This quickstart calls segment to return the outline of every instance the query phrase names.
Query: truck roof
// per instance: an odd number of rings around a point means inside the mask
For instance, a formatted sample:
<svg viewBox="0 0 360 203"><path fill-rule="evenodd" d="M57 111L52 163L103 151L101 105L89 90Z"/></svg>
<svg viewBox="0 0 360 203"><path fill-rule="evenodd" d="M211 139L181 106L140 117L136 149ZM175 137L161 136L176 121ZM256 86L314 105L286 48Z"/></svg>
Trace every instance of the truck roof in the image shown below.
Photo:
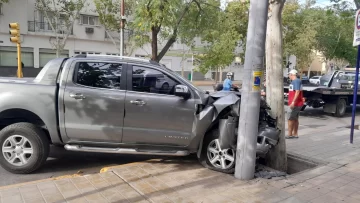
<svg viewBox="0 0 360 203"><path fill-rule="evenodd" d="M44 67L37 76L34 81L35 82L43 84L49 84L54 85L56 84L56 80L59 75L59 72L64 64L70 60L87 59L99 60L104 61L108 61L132 63L147 65L153 65L166 71L171 71L173 70L169 69L164 65L152 60L139 58L135 57L117 56L107 55L83 54L80 54L73 57L65 58L58 58L50 60Z"/></svg>
<svg viewBox="0 0 360 203"><path fill-rule="evenodd" d="M103 59L110 60L114 60L118 61L120 60L126 62L135 62L140 63L138 62L149 63L155 65L161 66L162 64L159 63L150 59L146 59L135 57L120 56L106 55L87 54L80 54L73 57L76 58L85 58L94 59L98 59L105 60Z"/></svg>

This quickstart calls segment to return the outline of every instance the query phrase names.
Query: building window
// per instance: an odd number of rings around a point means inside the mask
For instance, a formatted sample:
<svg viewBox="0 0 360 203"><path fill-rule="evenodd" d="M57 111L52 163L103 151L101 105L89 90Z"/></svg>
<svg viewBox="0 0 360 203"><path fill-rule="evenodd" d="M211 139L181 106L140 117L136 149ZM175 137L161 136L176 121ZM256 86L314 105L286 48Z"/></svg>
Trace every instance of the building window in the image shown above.
<svg viewBox="0 0 360 203"><path fill-rule="evenodd" d="M75 55L80 54L92 54L95 55L93 54L98 55L102 54L99 52L85 51L75 51L74 53Z"/></svg>
<svg viewBox="0 0 360 203"><path fill-rule="evenodd" d="M80 21L81 19L81 24L86 25L98 25L98 18L99 17L95 16L81 15Z"/></svg>
<svg viewBox="0 0 360 203"><path fill-rule="evenodd" d="M46 49L40 48L39 51L39 67L43 67L51 60L57 58L56 53L57 52L51 49ZM67 50L63 50L61 54L60 52L59 58L67 58L68 56L68 52Z"/></svg>
<svg viewBox="0 0 360 203"><path fill-rule="evenodd" d="M135 57L140 58L146 58L146 55L143 55L135 54Z"/></svg>
<svg viewBox="0 0 360 203"><path fill-rule="evenodd" d="M9 47L3 46L1 47L0 48L0 67L17 67L17 51L16 47ZM34 67L34 55L33 50L34 49L30 48L23 47L22 50L21 55L21 59L24 64L25 67Z"/></svg>
<svg viewBox="0 0 360 203"><path fill-rule="evenodd" d="M119 56L119 54L111 53L106 53L106 55Z"/></svg>

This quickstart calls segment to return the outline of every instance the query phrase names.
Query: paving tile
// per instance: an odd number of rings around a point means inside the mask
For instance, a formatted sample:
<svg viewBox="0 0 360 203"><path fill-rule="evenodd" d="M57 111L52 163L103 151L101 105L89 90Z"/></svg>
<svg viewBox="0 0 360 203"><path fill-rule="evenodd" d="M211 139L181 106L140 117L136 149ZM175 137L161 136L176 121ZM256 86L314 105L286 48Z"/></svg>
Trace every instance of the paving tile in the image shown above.
<svg viewBox="0 0 360 203"><path fill-rule="evenodd" d="M12 189L1 190L0 193L1 201L4 203L23 203L23 200L18 188L10 188Z"/></svg>
<svg viewBox="0 0 360 203"><path fill-rule="evenodd" d="M349 183L347 184L352 187L357 188L360 190L360 179L356 179L356 180Z"/></svg>
<svg viewBox="0 0 360 203"><path fill-rule="evenodd" d="M273 203L281 201L285 199L285 198L279 196L275 194L265 194L261 193L257 195L253 195L256 196L258 199L258 201L263 202L269 203Z"/></svg>
<svg viewBox="0 0 360 203"><path fill-rule="evenodd" d="M315 186L314 188L311 188L318 193L324 195L322 194L326 194L330 192L332 190L328 188L323 186L324 185L317 185L319 186Z"/></svg>
<svg viewBox="0 0 360 203"><path fill-rule="evenodd" d="M287 187L291 185L290 183L289 183L285 180L280 180L278 181L271 181L270 184L271 185L274 187L279 189Z"/></svg>
<svg viewBox="0 0 360 203"><path fill-rule="evenodd" d="M84 177L96 188L96 189L100 191L100 194L104 197L110 202L119 202L117 203L130 202L124 196L119 193L118 192L114 187L112 187L110 183L109 183L98 174L93 174L95 175L89 175Z"/></svg>
<svg viewBox="0 0 360 203"><path fill-rule="evenodd" d="M49 203L57 203L66 202L63 195L60 192L57 188L53 181L46 181L48 182L43 182L38 184L37 186L46 202Z"/></svg>
<svg viewBox="0 0 360 203"><path fill-rule="evenodd" d="M278 203L305 203L309 201L305 201L300 199L296 197L291 197L289 198L281 201Z"/></svg>
<svg viewBox="0 0 360 203"><path fill-rule="evenodd" d="M282 190L289 193L293 194L297 194L298 193L314 187L316 186L312 184L307 182L303 182L305 183L299 183L295 185L285 188L281 189Z"/></svg>
<svg viewBox="0 0 360 203"><path fill-rule="evenodd" d="M129 200L129 202L147 202L147 200L140 194L126 183L118 176L113 173L100 173L99 175L115 188L118 192Z"/></svg>
<svg viewBox="0 0 360 203"><path fill-rule="evenodd" d="M317 192L317 191L312 188L310 189L308 189L300 192L295 195L294 197L298 197L297 198L305 201L309 201L313 199L317 198L323 194Z"/></svg>
<svg viewBox="0 0 360 203"><path fill-rule="evenodd" d="M344 203L359 203L359 201L360 200L356 199L350 197L345 198L344 200L340 200L339 202Z"/></svg>
<svg viewBox="0 0 360 203"><path fill-rule="evenodd" d="M311 203L336 203L337 200L338 202L338 199L335 199L331 196L327 194L322 196L321 196L312 200L311 199Z"/></svg>
<svg viewBox="0 0 360 203"><path fill-rule="evenodd" d="M60 179L62 180L58 180L54 181L58 189L64 197L68 203L84 203L88 202L86 200L75 186L76 185L72 184L71 180L67 179Z"/></svg>
<svg viewBox="0 0 360 203"><path fill-rule="evenodd" d="M107 202L105 198L100 194L99 194L97 190L86 178L82 176L83 177L76 177L71 179L72 182L80 192L83 196L88 202Z"/></svg>
<svg viewBox="0 0 360 203"><path fill-rule="evenodd" d="M27 186L20 187L19 190L23 199L24 203L31 202L45 203L45 201L41 193L36 185L25 185Z"/></svg>
<svg viewBox="0 0 360 203"><path fill-rule="evenodd" d="M336 192L347 196L359 191L359 188L351 186L351 185L348 184L339 188L335 189Z"/></svg>

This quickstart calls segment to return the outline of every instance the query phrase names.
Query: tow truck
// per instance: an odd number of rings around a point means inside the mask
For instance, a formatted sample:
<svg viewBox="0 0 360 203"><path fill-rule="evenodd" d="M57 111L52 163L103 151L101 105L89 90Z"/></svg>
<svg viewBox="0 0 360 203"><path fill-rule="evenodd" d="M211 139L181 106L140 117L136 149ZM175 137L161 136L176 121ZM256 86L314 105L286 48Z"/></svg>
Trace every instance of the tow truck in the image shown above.
<svg viewBox="0 0 360 203"><path fill-rule="evenodd" d="M305 104L302 109L303 110L308 106L314 108L321 108L322 106L324 112L332 114L333 116L340 117L344 116L346 112L346 108L352 104L353 98L355 71L338 70L328 73L321 77L319 85L303 84L303 94L306 99ZM285 102L287 100L289 85L284 86L284 90ZM359 97L357 99L357 104L360 104ZM360 91L358 91L357 95L360 95Z"/></svg>

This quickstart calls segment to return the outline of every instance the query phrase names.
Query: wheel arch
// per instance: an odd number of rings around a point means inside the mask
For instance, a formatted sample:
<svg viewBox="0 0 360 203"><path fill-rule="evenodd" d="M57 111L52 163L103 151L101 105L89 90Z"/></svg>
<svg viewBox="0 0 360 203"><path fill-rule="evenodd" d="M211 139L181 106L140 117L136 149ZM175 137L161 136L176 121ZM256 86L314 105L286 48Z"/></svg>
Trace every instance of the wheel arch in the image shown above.
<svg viewBox="0 0 360 203"><path fill-rule="evenodd" d="M1 130L6 127L13 124L22 122L31 123L37 126L44 131L46 136L50 143L52 143L52 141L51 137L47 128L47 126L43 119L38 115L35 113L31 111L19 108L11 108L13 109L8 109L1 112L0 113L0 130Z"/></svg>

